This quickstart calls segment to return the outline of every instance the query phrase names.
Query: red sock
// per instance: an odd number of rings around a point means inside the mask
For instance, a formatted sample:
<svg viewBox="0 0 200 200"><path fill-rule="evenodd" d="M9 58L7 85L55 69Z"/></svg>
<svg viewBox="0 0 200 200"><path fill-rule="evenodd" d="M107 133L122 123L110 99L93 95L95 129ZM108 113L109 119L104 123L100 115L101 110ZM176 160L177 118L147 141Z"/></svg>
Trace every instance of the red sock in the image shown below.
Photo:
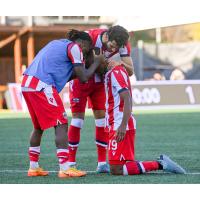
<svg viewBox="0 0 200 200"><path fill-rule="evenodd" d="M67 162L68 160L68 158L69 154L67 149L57 149L57 155L59 162L59 164L63 164Z"/></svg>
<svg viewBox="0 0 200 200"><path fill-rule="evenodd" d="M142 162L138 161L129 161L131 162L126 162L126 163L123 167L123 171L124 175L135 175L144 173L149 171L158 170L159 168L159 163L156 161L146 161Z"/></svg>
<svg viewBox="0 0 200 200"><path fill-rule="evenodd" d="M68 146L69 152L69 157L68 161L71 162L76 162L76 154L80 140L80 132L81 128L76 127L72 125L70 125L69 129L68 134L69 148Z"/></svg>
<svg viewBox="0 0 200 200"><path fill-rule="evenodd" d="M69 151L66 149L57 149L57 157L59 161L60 170L67 170L69 167L68 163Z"/></svg>
<svg viewBox="0 0 200 200"><path fill-rule="evenodd" d="M123 167L123 174L126 175L133 175L140 174L140 170L136 161L129 161L131 162L126 162Z"/></svg>
<svg viewBox="0 0 200 200"><path fill-rule="evenodd" d="M40 147L39 146L37 147L29 147L29 151L28 154L29 152L29 157L30 161L34 162L38 162L39 161L40 151Z"/></svg>
<svg viewBox="0 0 200 200"><path fill-rule="evenodd" d="M157 170L159 169L159 163L156 161L144 161L142 162L141 162L144 167L145 171L145 172Z"/></svg>
<svg viewBox="0 0 200 200"><path fill-rule="evenodd" d="M108 133L104 132L104 127L97 127L96 125L96 142L97 150L98 162L106 162L107 147L108 141L109 137L108 139Z"/></svg>

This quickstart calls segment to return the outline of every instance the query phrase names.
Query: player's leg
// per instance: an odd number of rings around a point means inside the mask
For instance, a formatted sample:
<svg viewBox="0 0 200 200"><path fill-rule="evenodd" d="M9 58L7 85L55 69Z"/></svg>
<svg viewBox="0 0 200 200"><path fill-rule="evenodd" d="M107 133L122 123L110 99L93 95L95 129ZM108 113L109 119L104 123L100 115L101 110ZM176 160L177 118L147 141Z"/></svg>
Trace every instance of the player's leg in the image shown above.
<svg viewBox="0 0 200 200"><path fill-rule="evenodd" d="M142 174L151 171L159 170L163 170L167 172L179 174L184 174L187 172L182 167L165 155L161 155L159 160L153 161L134 161L126 162L123 166L123 175L129 175Z"/></svg>
<svg viewBox="0 0 200 200"><path fill-rule="evenodd" d="M39 168L39 163L38 163L39 161L40 151L41 137L42 139L43 130L39 129L36 129L34 128L31 134L30 140L29 155L30 164L30 168L33 169Z"/></svg>
<svg viewBox="0 0 200 200"><path fill-rule="evenodd" d="M110 171L109 166L106 161L107 150L108 142L109 136L108 138L108 133L104 131L105 117L105 95L104 84L101 82L93 84L93 91L90 96L89 98L92 105L92 107L95 119L95 127L96 125L95 132L95 137L96 135L95 141L96 139L97 155L98 161L97 172L102 173L107 173Z"/></svg>
<svg viewBox="0 0 200 200"><path fill-rule="evenodd" d="M138 161L134 160L134 149L135 133L132 132L134 131L127 131L126 135L124 139L124 140L119 143L116 142L115 138L114 133L111 132L109 135L110 139L109 140L109 160L110 164L111 174L116 175L136 175L145 173L150 171L161 170L162 170L173 173L185 174L186 172L182 167L173 161L167 156L165 155L161 155L159 159L160 160L150 161Z"/></svg>
<svg viewBox="0 0 200 200"><path fill-rule="evenodd" d="M162 167L158 161L146 161L142 162L133 160L135 156L134 153L135 134L135 130L130 130L126 132L126 134L124 140L118 143L116 142L115 137L115 133L114 131L109 133L109 159L111 171L111 174L116 175L135 175L144 173L150 171L162 169Z"/></svg>
<svg viewBox="0 0 200 200"><path fill-rule="evenodd" d="M34 127L30 137L30 143L29 150L28 150L30 166L28 172L28 176L44 176L48 175L48 172L39 167L40 149L41 140L43 132L43 131L41 128L36 115L33 103L34 100L32 96L35 94L28 92L22 92L23 95L27 105L31 118L32 122Z"/></svg>
<svg viewBox="0 0 200 200"><path fill-rule="evenodd" d="M66 124L57 124L59 125L55 126L55 142L57 149L57 155L59 162L60 170L58 174L58 177L61 178L78 177L85 176L86 174L87 173L73 168L70 168L70 166L68 163L69 152L68 147L67 131L68 125Z"/></svg>
<svg viewBox="0 0 200 200"><path fill-rule="evenodd" d="M122 174L125 175L137 175L145 173L151 171L162 170L163 168L158 161L126 161L126 162L123 166Z"/></svg>
<svg viewBox="0 0 200 200"><path fill-rule="evenodd" d="M107 163L107 155L108 137L108 133L104 131L105 117L105 111L103 110L93 110L93 111L95 118L95 138L97 150L97 162L98 160L97 172L102 173L106 173L110 172L109 166Z"/></svg>
<svg viewBox="0 0 200 200"><path fill-rule="evenodd" d="M69 148L69 164L72 166L76 165L76 156L80 140L80 136L81 130L83 126L85 113L85 109L87 100L88 87L88 83L84 84L82 84L78 81L80 80L74 80L69 82L69 90L70 106L72 114L72 118L71 123L69 127L68 135L69 145L68 150Z"/></svg>
<svg viewBox="0 0 200 200"><path fill-rule="evenodd" d="M53 90L53 94L50 98L54 98L54 100L50 102L54 102L53 105L49 105L49 108L50 116L46 114L47 119L49 119L49 126L54 125L55 131L55 142L57 150L57 156L59 163L60 171L59 169L58 177L63 178L76 177L85 176L86 174L85 172L75 169L71 169L68 163L69 154L68 147L68 122L67 118L65 114L65 110L61 99L58 93L54 88ZM48 95L46 96L50 97L48 93Z"/></svg>
<svg viewBox="0 0 200 200"><path fill-rule="evenodd" d="M80 140L80 136L81 130L83 126L85 113L72 113L72 118L68 133L69 147L68 146L69 152L69 158L68 163L69 161L70 166L75 166L76 164L76 156Z"/></svg>
<svg viewBox="0 0 200 200"><path fill-rule="evenodd" d="M110 165L111 173L113 175L137 175L145 173L150 171L161 170L162 168L158 161L146 161L142 162L138 161L125 161L127 162L123 162L116 164Z"/></svg>
<svg viewBox="0 0 200 200"><path fill-rule="evenodd" d="M59 125L55 126L55 142L57 150L57 156L59 161L60 171L64 171L69 169L68 160L68 146L67 133L68 125L66 124L57 124Z"/></svg>

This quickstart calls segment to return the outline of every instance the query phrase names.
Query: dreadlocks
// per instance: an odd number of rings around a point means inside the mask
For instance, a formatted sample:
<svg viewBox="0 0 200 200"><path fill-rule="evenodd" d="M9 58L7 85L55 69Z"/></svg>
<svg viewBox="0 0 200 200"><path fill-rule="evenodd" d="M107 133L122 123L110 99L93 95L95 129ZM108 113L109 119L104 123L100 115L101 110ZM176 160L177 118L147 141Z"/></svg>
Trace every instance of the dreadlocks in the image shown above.
<svg viewBox="0 0 200 200"><path fill-rule="evenodd" d="M71 29L67 34L67 39L68 39L74 42L74 41L79 40L77 39L88 41L92 46L92 41L88 33L84 32L85 31L80 31L73 29Z"/></svg>

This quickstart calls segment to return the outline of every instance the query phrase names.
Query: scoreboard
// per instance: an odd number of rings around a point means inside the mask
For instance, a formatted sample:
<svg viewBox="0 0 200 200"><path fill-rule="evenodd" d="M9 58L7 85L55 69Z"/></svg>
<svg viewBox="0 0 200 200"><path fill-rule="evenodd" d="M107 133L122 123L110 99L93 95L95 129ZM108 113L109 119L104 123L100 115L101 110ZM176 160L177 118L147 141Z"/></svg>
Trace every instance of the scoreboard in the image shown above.
<svg viewBox="0 0 200 200"><path fill-rule="evenodd" d="M140 81L133 83L132 84L132 92L133 106L136 107L167 107L171 106L172 107L177 106L177 107L181 106L188 107L200 106L200 80L185 80L181 81Z"/></svg>

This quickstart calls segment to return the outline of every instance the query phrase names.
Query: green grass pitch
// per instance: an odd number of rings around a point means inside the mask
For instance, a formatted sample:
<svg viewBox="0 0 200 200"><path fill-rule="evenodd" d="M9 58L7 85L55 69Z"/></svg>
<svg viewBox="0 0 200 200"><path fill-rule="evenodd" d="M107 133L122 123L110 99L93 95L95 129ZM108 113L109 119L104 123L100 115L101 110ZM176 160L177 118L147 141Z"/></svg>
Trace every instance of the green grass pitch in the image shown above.
<svg viewBox="0 0 200 200"><path fill-rule="evenodd" d="M137 112L135 115L137 122L136 151L136 160L147 160L156 159L162 152L170 156L187 170L189 174L183 175L177 175L164 173L160 172L134 176L113 176L106 174L98 174L94 173L96 166L96 147L94 141L94 118L89 113L86 117L83 129L81 135L81 141L77 156L78 168L85 170L89 172L86 177L61 180L57 177L58 164L56 156L56 151L54 143L54 130L50 129L44 133L43 140L41 146L41 154L40 163L43 168L52 171L48 177L27 177L26 174L29 165L27 151L29 144L29 136L32 128L31 121L27 114L17 113L0 112L0 183L27 183L34 184L45 183L80 184L85 183L90 184L97 183L101 184L108 183L122 184L124 183L131 184L146 183L144 184L171 183L200 183L200 110L193 112L194 111L142 112ZM69 121L72 119L69 116Z"/></svg>

